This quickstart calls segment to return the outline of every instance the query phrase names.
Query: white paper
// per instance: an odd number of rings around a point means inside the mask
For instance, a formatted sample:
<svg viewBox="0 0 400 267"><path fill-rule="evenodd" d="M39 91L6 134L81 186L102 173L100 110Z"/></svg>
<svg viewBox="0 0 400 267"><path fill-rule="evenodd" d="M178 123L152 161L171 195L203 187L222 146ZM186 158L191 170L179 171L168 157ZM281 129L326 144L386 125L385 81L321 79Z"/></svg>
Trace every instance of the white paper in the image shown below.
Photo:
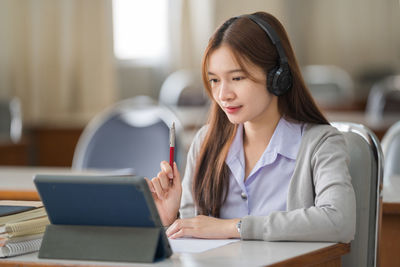
<svg viewBox="0 0 400 267"><path fill-rule="evenodd" d="M241 239L208 239L186 238L179 238L177 239L169 239L170 244L173 252L176 253L199 253L212 249L226 245L235 242L239 241Z"/></svg>

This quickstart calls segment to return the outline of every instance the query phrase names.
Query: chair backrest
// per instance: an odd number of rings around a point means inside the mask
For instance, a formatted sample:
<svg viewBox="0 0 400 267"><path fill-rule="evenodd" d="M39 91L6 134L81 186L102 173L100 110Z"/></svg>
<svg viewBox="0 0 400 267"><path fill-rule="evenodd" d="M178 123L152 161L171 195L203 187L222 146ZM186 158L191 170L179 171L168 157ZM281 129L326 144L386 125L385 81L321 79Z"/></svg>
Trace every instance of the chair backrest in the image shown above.
<svg viewBox="0 0 400 267"><path fill-rule="evenodd" d="M392 75L394 76L389 76L378 82L373 85L367 99L366 114L370 119L381 120L384 115L398 116L400 120L400 75Z"/></svg>
<svg viewBox="0 0 400 267"><path fill-rule="evenodd" d="M163 83L160 90L159 98L159 102L164 104L174 106L205 106L208 102L208 98L205 94L205 90L203 88L203 84L201 80L200 73L195 71L186 69L182 69L172 73L166 79Z"/></svg>
<svg viewBox="0 0 400 267"><path fill-rule="evenodd" d="M341 258L343 266L364 266L368 267L377 266L378 244L379 227L381 210L380 206L382 199L381 193L383 173L383 157L381 147L374 133L364 126L359 124L343 122L335 122L331 124L341 131L345 137L346 143L350 157L350 162L349 169L356 197L356 231L355 238L351 243L351 252Z"/></svg>
<svg viewBox="0 0 400 267"><path fill-rule="evenodd" d="M400 120L398 122L391 126L382 139L382 148L385 160L385 166L384 181L389 181L390 177L394 175L400 175Z"/></svg>
<svg viewBox="0 0 400 267"><path fill-rule="evenodd" d="M305 82L310 90L317 103L324 107L328 107L342 105L347 102L348 103L352 102L354 97L354 84L350 75L344 70L336 66L330 65L309 65L303 67L302 71Z"/></svg>
<svg viewBox="0 0 400 267"><path fill-rule="evenodd" d="M127 169L134 172L137 175L145 176L151 178L157 175L160 169L160 162L163 160L169 161L169 128L175 121L176 133L175 159L178 164L182 161L180 138L182 127L176 116L167 108L157 104L153 104L149 101L143 101L143 98L134 98L121 101L95 117L87 126L84 130L78 142L74 155L72 168L77 169L101 169L116 170Z"/></svg>
<svg viewBox="0 0 400 267"><path fill-rule="evenodd" d="M22 121L21 106L20 102L18 98L13 98L11 99L0 99L0 140L9 141L16 143L21 139L22 133Z"/></svg>

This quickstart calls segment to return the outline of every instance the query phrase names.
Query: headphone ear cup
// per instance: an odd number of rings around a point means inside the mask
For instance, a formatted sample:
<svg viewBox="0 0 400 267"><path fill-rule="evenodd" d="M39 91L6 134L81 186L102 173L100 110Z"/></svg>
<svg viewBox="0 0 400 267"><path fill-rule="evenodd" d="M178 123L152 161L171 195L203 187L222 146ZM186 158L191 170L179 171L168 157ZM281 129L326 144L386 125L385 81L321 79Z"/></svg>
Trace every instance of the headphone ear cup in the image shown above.
<svg viewBox="0 0 400 267"><path fill-rule="evenodd" d="M276 95L275 92L277 90L276 87L276 83L274 81L276 78L276 72L278 71L279 67L280 66L275 66L268 72L267 79L267 91L268 91L273 94Z"/></svg>
<svg viewBox="0 0 400 267"><path fill-rule="evenodd" d="M287 65L282 65L284 66L279 66L275 67L268 73L267 82L267 87L269 92L277 96L281 96L291 89L292 85L292 77L289 66Z"/></svg>
<svg viewBox="0 0 400 267"><path fill-rule="evenodd" d="M279 97L289 91L292 87L293 83L293 80L290 69L288 65L283 65L281 68L281 72L280 70L279 75L277 78L277 85L278 91L276 92Z"/></svg>

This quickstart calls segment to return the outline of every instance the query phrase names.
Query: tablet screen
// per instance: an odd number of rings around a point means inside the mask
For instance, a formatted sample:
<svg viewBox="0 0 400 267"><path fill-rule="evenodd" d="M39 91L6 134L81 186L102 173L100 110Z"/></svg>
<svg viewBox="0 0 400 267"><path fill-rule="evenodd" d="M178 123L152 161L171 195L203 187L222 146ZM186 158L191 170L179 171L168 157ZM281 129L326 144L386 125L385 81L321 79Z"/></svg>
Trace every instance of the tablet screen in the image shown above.
<svg viewBox="0 0 400 267"><path fill-rule="evenodd" d="M161 227L162 225L158 213L147 184L143 177L137 176L90 176L68 175L35 175L34 182L45 207L51 223L53 224L74 225L123 226L146 227Z"/></svg>

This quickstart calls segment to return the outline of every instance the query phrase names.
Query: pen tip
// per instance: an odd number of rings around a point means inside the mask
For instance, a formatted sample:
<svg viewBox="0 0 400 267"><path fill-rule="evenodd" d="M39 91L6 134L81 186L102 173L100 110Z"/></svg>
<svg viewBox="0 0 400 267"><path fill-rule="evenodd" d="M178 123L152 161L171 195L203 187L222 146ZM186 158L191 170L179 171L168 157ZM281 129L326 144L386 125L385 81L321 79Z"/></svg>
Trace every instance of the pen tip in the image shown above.
<svg viewBox="0 0 400 267"><path fill-rule="evenodd" d="M175 122L172 122L172 128L175 128Z"/></svg>

